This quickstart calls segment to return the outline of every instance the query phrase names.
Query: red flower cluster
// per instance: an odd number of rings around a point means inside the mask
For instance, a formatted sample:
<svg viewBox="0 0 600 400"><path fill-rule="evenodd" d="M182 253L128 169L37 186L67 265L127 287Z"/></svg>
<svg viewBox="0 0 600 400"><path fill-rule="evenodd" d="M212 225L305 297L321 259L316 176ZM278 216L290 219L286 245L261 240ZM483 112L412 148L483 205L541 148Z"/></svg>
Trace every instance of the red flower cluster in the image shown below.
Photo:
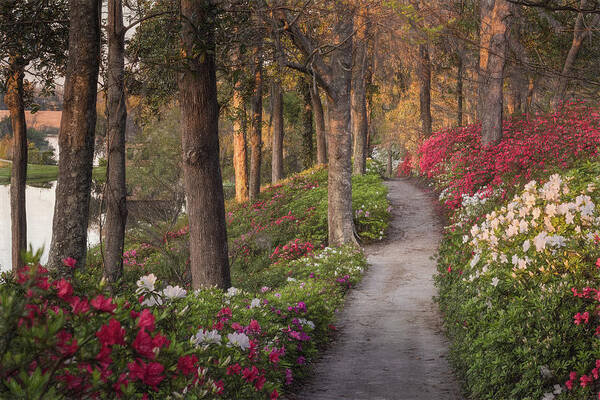
<svg viewBox="0 0 600 400"><path fill-rule="evenodd" d="M287 260L292 260L297 259L312 253L315 247L309 242L301 242L300 239L296 239L281 247L277 246L273 252L270 257L275 263L282 259Z"/></svg>
<svg viewBox="0 0 600 400"><path fill-rule="evenodd" d="M444 183L449 195L446 205L452 209L461 205L462 194L472 195L486 186L492 187L505 183L509 185L533 177L537 171L544 171L549 164L566 168L578 159L596 157L600 143L600 115L597 109L588 107L581 103L567 103L561 110L551 114L538 115L522 119L516 118L505 120L503 128L503 139L496 145L485 147L481 145L481 125L472 125L438 132L423 143L419 151L420 155L419 165L421 172L430 178L438 177L450 180Z"/></svg>

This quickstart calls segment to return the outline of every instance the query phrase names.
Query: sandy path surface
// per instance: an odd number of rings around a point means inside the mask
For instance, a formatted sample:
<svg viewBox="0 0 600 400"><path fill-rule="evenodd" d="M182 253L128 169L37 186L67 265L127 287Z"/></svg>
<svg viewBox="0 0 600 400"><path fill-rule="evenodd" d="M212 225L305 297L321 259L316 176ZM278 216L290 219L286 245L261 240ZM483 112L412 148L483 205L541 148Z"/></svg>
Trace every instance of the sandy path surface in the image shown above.
<svg viewBox="0 0 600 400"><path fill-rule="evenodd" d="M441 224L435 211L434 200L408 179L395 179L387 182L389 197L394 208L392 221L387 241L366 247L370 267L363 280L349 295L344 310L338 315L339 337L315 366L314 378L306 384L294 398L306 400L345 399L394 400L398 399L449 400L462 399L457 381L453 376L446 359L448 343L442 332L440 315L432 298L436 293L432 277L435 271L435 263L431 258L436 252L441 236Z"/></svg>

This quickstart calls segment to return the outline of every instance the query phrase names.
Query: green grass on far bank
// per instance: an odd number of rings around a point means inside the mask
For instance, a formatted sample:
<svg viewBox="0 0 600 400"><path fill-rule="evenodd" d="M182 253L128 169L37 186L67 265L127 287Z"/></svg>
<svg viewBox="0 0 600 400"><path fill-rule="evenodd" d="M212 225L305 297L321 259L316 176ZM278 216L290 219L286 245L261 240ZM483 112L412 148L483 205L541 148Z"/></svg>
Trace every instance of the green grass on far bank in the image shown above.
<svg viewBox="0 0 600 400"><path fill-rule="evenodd" d="M48 183L57 179L58 175L58 167L54 165L43 165L29 164L27 172L27 184L39 184ZM10 183L11 166L4 165L0 165L0 185L5 185ZM106 167L95 167L93 170L93 177L102 179L105 177L106 171Z"/></svg>

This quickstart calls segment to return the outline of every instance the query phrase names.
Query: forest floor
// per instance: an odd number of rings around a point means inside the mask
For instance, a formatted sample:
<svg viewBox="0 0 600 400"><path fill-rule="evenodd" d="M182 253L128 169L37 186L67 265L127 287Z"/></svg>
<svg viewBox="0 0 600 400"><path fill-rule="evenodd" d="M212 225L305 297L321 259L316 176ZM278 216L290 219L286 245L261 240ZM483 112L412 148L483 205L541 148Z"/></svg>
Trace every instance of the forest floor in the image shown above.
<svg viewBox="0 0 600 400"><path fill-rule="evenodd" d="M353 399L386 400L390 399L431 400L449 400L462 399L457 379L453 375L447 360L448 343L444 335L439 311L433 299L436 293L432 277L437 267L432 257L436 254L440 239L442 225L433 196L408 179L397 179L386 182L393 208L391 224L386 241L365 247L370 267L361 283L348 294L345 308L338 316L339 336L314 367L314 375L293 398L299 400Z"/></svg>

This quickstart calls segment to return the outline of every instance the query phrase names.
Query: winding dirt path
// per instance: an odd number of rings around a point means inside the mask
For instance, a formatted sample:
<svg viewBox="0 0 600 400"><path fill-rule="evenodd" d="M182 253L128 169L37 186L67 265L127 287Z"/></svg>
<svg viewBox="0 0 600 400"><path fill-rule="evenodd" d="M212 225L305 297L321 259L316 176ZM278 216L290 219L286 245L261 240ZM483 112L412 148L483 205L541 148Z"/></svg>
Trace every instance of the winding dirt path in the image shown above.
<svg viewBox="0 0 600 400"><path fill-rule="evenodd" d="M441 236L441 224L435 211L434 200L408 179L397 179L386 182L394 209L388 239L381 243L366 247L370 267L360 285L350 292L345 308L338 316L339 338L315 365L314 378L301 389L296 398L306 400L350 399L389 400L451 400L462 399L457 381L453 376L446 359L447 343L442 331L439 312L432 298L436 293L432 277L435 271L435 262L431 258L436 252Z"/></svg>

